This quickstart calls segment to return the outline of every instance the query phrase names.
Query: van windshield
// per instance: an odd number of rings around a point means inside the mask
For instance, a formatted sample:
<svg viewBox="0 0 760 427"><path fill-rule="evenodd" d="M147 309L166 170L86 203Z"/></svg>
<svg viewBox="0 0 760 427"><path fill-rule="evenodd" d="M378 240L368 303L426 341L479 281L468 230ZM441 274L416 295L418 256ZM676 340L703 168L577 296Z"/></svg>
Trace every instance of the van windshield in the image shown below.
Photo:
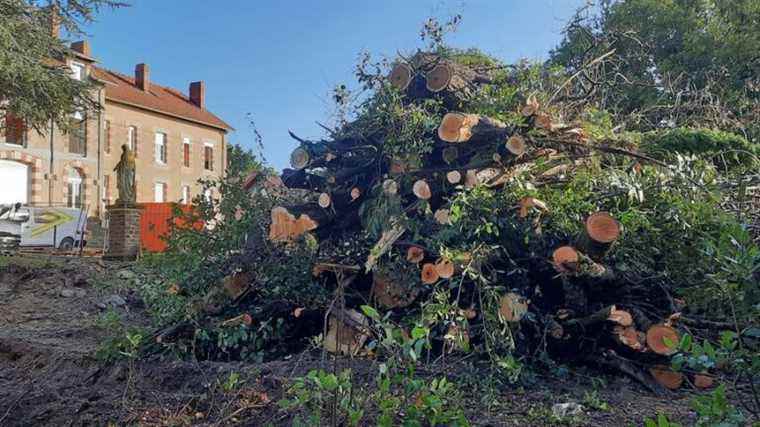
<svg viewBox="0 0 760 427"><path fill-rule="evenodd" d="M26 209L22 209L16 210L12 209L0 209L0 220L9 221L19 223L23 223L28 221L30 217L29 211Z"/></svg>

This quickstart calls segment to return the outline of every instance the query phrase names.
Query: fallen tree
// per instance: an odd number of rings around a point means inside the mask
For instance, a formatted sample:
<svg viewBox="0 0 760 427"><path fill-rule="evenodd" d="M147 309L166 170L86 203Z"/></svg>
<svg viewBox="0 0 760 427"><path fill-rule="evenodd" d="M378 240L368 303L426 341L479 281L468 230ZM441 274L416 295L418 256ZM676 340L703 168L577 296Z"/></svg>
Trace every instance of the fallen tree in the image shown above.
<svg viewBox="0 0 760 427"><path fill-rule="evenodd" d="M283 171L282 184L303 197L274 200L265 222L252 225L261 235L226 263L221 276L246 277L246 286L235 286L234 298L217 298L224 307L207 316L225 318L214 325L267 332L257 349L272 341L292 350L295 342L322 334L325 351L354 356L364 354L373 334L362 307L374 305L406 334L415 327L430 330L429 353L475 351L493 361L507 356L527 361L541 352L563 362L591 363L621 371L657 392L680 386L684 378L668 367L687 327L678 320L680 311L702 314L699 298L683 303L684 290L706 281L705 275L721 267L692 263L709 260L697 249L708 235L729 222L721 213L706 177L715 172L708 163L680 159L678 164L640 148L635 136L600 130L591 116L548 103L547 93L520 94L496 101L493 94L510 87L513 73L503 68L485 67L466 55L420 52L408 60L401 57L379 84L354 121L332 132L329 140L309 141L290 133L298 144L290 156L292 169ZM306 280L321 290L308 297L298 287ZM163 342L177 333L159 333ZM297 264L297 275L284 267Z"/></svg>

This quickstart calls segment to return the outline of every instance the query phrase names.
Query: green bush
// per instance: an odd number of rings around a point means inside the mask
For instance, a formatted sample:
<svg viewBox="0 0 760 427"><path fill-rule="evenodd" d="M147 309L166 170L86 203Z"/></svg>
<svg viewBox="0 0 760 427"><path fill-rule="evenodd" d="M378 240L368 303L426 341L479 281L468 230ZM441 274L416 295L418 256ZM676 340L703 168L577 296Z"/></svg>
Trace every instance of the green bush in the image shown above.
<svg viewBox="0 0 760 427"><path fill-rule="evenodd" d="M752 143L743 137L735 134L718 130L683 128L677 128L670 130L649 132L642 134L641 146L642 150L662 159L673 159L675 153L689 154L712 160L719 169L728 170L740 167L750 167L760 165L760 144Z"/></svg>

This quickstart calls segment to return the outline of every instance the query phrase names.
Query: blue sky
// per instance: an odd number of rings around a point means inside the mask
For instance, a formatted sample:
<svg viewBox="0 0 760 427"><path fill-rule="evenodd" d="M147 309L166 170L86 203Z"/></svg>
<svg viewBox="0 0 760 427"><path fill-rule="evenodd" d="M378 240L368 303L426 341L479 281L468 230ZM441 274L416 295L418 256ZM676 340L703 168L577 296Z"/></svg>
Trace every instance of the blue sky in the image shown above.
<svg viewBox="0 0 760 427"><path fill-rule="evenodd" d="M187 92L189 81L205 80L207 89L207 108L224 119L238 130L230 135L230 141L252 148L253 135L246 115L251 114L264 140L264 155L271 165L279 169L287 166L289 154L297 144L286 135L289 128L301 137L319 138L324 134L314 121L330 124L330 90L341 82L354 87L353 68L360 52L366 50L378 57L393 57L396 51L407 52L423 46L418 34L423 22L430 16L445 18L458 12L464 16L458 31L446 39L457 48L475 46L506 61L522 58L541 59L559 42L564 23L585 0L383 0L321 0L282 1L264 0L128 0L133 6L115 11L106 10L97 16L97 22L86 28L94 53L104 67L128 74L133 73L135 64L145 62L150 64L152 81Z"/></svg>

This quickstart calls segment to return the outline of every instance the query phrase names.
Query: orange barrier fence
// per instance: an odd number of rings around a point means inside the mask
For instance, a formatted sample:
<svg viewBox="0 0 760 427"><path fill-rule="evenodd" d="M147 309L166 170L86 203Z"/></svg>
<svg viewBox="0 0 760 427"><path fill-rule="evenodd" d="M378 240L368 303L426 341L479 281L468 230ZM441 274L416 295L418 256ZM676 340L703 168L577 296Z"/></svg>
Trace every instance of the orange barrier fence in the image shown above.
<svg viewBox="0 0 760 427"><path fill-rule="evenodd" d="M167 245L165 239L168 235L170 231L170 225L175 207L179 207L185 213L189 212L192 207L191 205L182 205L175 203L140 203L142 209L140 221L140 237L143 250L151 252L161 252L165 251ZM202 227L204 224L196 224L197 227ZM179 225L179 221L174 224Z"/></svg>

